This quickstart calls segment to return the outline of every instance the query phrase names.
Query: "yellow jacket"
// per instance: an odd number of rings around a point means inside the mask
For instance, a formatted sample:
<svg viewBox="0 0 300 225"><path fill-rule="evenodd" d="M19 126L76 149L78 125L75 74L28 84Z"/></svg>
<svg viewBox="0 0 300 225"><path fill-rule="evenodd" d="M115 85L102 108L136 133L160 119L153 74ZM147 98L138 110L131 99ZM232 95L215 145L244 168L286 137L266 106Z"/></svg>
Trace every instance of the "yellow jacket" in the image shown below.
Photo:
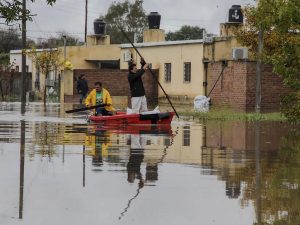
<svg viewBox="0 0 300 225"><path fill-rule="evenodd" d="M105 109L108 111L112 111L116 110L112 107L112 101L111 97L109 93L106 89L102 88L103 96L103 103L106 104L110 104L110 106L105 106ZM86 106L92 106L96 105L96 89L93 89L89 94L85 100L85 102Z"/></svg>

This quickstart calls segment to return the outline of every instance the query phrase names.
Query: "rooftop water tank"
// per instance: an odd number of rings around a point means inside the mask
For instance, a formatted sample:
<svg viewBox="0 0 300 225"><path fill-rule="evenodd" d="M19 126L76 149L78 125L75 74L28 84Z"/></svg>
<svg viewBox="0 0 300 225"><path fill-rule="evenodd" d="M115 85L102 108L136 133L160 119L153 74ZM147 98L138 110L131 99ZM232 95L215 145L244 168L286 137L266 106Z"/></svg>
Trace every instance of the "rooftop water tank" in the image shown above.
<svg viewBox="0 0 300 225"><path fill-rule="evenodd" d="M94 33L97 35L103 35L105 34L105 30L106 24L103 19L97 18L99 19L95 19L94 22Z"/></svg>
<svg viewBox="0 0 300 225"><path fill-rule="evenodd" d="M229 17L228 22L231 23L243 23L243 18L242 9L240 5L232 5L232 6L229 10Z"/></svg>
<svg viewBox="0 0 300 225"><path fill-rule="evenodd" d="M160 24L161 16L158 12L151 12L148 16L149 29L158 29L160 28Z"/></svg>

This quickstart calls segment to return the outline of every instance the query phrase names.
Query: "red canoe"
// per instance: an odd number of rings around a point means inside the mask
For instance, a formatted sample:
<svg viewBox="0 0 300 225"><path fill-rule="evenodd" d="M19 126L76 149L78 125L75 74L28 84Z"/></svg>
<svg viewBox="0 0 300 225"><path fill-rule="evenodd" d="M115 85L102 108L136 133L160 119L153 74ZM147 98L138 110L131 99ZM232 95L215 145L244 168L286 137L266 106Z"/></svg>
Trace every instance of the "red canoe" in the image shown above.
<svg viewBox="0 0 300 225"><path fill-rule="evenodd" d="M170 124L175 113L173 112L156 113L148 114L127 114L124 112L117 112L117 114L116 115L108 116L90 116L89 119L92 122L106 124L113 125L111 124L122 125L170 125Z"/></svg>

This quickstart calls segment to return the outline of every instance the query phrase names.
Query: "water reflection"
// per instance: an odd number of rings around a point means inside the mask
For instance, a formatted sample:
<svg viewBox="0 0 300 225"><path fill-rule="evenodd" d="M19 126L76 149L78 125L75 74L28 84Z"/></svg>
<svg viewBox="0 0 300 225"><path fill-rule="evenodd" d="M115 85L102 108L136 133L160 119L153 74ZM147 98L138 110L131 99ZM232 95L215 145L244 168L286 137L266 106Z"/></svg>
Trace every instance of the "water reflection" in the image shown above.
<svg viewBox="0 0 300 225"><path fill-rule="evenodd" d="M171 127L164 127L164 143L165 145L161 157L154 161L153 160L146 162L146 172L145 177L141 171L141 167L144 160L144 155L145 149L147 144L151 146L151 139L153 139L153 136L147 136L152 133L144 134L130 134L128 141L130 148L130 153L128 162L126 167L127 169L127 181L130 183L134 183L137 179L138 187L136 193L133 197L129 199L127 204L125 208L121 213L119 217L120 221L122 218L129 209L131 205L133 200L136 199L141 192L141 189L145 186L155 186L154 184L158 179L158 164L162 163L167 153L167 148L174 142L169 139L173 139L175 135L172 136ZM154 132L154 128L152 131L156 134L158 132Z"/></svg>
<svg viewBox="0 0 300 225"><path fill-rule="evenodd" d="M22 219L23 217L23 202L24 184L24 174L25 162L24 158L25 154L25 121L22 120L21 123L21 128L20 135L21 133L20 142L20 180L19 197L19 219Z"/></svg>
<svg viewBox="0 0 300 225"><path fill-rule="evenodd" d="M15 119L7 120L7 114L0 114L0 199L0 224L39 225L41 220L45 224L89 224L91 220L101 220L106 224L142 224L147 220L151 224L166 224L166 220L173 224L224 224L225 219L230 224L298 224L300 203L299 191L300 179L300 136L299 127L294 127L284 123L254 122L208 122L204 124L179 121L168 127L105 127L85 124L79 117L67 118L65 123L60 116L61 113L57 106L48 114L50 119L43 116L45 112L39 113L39 107L35 106L23 120L14 114L14 107L8 108ZM182 218L190 218L189 222Z"/></svg>

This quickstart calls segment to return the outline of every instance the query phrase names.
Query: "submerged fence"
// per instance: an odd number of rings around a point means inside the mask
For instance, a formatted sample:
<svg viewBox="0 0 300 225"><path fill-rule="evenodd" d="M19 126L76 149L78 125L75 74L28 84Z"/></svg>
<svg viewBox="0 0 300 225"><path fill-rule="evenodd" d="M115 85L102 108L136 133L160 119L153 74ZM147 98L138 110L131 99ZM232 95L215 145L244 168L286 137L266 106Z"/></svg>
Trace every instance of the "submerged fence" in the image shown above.
<svg viewBox="0 0 300 225"><path fill-rule="evenodd" d="M21 99L22 81L21 72L12 72L0 71L0 97L1 101L20 101ZM31 91L32 89L32 74L30 73L26 73L26 92Z"/></svg>

